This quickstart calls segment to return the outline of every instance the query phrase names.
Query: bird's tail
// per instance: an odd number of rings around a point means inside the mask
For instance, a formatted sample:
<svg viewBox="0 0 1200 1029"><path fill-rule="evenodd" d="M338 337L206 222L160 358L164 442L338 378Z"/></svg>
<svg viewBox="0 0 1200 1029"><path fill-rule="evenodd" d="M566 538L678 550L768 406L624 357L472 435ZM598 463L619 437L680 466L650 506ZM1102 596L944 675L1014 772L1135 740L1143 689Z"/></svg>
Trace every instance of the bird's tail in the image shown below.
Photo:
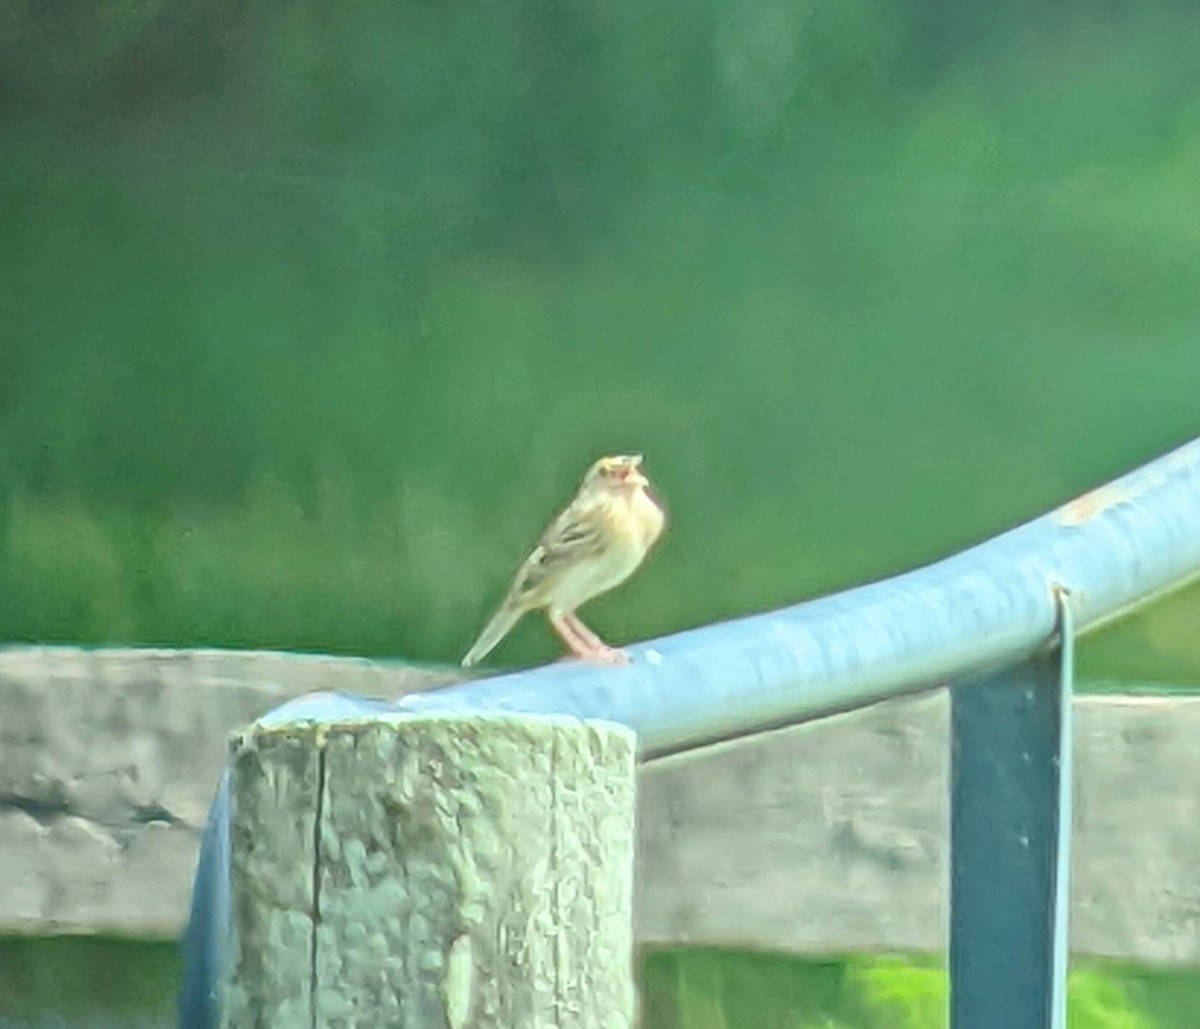
<svg viewBox="0 0 1200 1029"><path fill-rule="evenodd" d="M505 603L500 608L486 625L475 643L461 661L463 667L472 667L487 656L512 628L524 612L522 608Z"/></svg>

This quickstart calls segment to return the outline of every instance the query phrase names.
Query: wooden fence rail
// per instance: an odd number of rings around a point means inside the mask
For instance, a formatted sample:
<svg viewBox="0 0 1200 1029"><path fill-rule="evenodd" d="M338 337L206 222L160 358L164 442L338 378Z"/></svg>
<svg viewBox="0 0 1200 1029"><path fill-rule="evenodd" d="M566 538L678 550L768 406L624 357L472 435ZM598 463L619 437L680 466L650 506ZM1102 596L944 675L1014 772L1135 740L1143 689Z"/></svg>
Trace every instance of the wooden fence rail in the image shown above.
<svg viewBox="0 0 1200 1029"><path fill-rule="evenodd" d="M635 942L648 945L750 946L799 955L821 956L858 950L939 953L947 946L950 698L939 691L638 765ZM182 932L207 808L226 759L229 735L280 703L283 683L301 693L320 685L393 697L427 685L432 675L403 667L372 668L359 660L242 652L52 648L8 648L0 656L0 933L74 933L173 938ZM1087 695L1077 698L1072 951L1157 964L1200 965L1196 864L1200 850L1200 794L1195 756L1200 733L1200 696L1133 695Z"/></svg>

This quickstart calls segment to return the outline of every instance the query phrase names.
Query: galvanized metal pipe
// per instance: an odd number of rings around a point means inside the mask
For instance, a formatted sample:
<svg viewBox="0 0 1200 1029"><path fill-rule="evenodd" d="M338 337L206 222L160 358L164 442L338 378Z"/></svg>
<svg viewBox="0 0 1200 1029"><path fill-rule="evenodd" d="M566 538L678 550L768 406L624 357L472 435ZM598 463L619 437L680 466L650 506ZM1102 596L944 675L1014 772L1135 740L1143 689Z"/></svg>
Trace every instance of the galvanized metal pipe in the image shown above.
<svg viewBox="0 0 1200 1029"><path fill-rule="evenodd" d="M464 708L554 712L615 720L636 729L643 759L810 718L969 676L1032 655L1052 641L1058 619L1055 585L1069 588L1076 632L1083 633L1200 576L1200 443L1199 439L1040 518L936 564L883 581L780 610L697 629L628 648L634 662L626 668L596 667L571 661L403 698L400 710Z"/></svg>

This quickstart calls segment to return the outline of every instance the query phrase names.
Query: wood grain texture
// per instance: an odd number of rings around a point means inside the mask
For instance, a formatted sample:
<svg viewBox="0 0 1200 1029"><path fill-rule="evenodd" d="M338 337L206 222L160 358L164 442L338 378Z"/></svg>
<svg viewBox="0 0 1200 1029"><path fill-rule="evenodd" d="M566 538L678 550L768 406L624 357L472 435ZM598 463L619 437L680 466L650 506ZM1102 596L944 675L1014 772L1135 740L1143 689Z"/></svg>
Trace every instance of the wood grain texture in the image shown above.
<svg viewBox="0 0 1200 1029"><path fill-rule="evenodd" d="M227 1029L251 1026L307 1026L311 1024L312 969L311 948L315 913L313 883L318 799L320 795L320 742L317 730L308 725L297 731L255 729L235 739L231 747L234 814L230 830L232 916L232 951L222 1016Z"/></svg>
<svg viewBox="0 0 1200 1029"><path fill-rule="evenodd" d="M280 704L306 692L329 690L390 698L452 680L456 672L354 659L248 651L49 647L0 648L0 932L105 934L176 939L186 918L201 831L229 753L229 736Z"/></svg>
<svg viewBox="0 0 1200 1029"><path fill-rule="evenodd" d="M629 1027L634 1018L632 908L635 784L633 734L617 726L564 718L478 716L405 718L327 726L319 736L308 727L288 728L283 738L310 752L318 767L319 788L279 740L261 738L235 762L235 777L250 780L235 793L274 799L244 812L260 826L255 837L238 813L234 841L235 930L244 934L242 956L253 946L267 952L254 966L236 961L228 1024L431 1029L479 1027ZM287 980L296 999L286 1008L277 985ZM252 999L261 981L264 1001L257 1008ZM274 859L259 854L270 840Z"/></svg>
<svg viewBox="0 0 1200 1029"><path fill-rule="evenodd" d="M1074 850L1072 902L1072 949L1091 954L1169 964L1200 964L1200 697L1090 697L1076 702L1075 814L1078 835Z"/></svg>
<svg viewBox="0 0 1200 1029"><path fill-rule="evenodd" d="M639 768L636 928L638 942L669 945L714 944L818 955L848 951L940 951L945 947L947 704L931 693ZM228 733L290 696L319 687L391 696L429 685L434 673L344 659L246 653L22 648L0 653L0 929L27 933L90 932L176 936L185 920L200 828L226 756ZM1200 963L1200 697L1112 696L1077 697L1072 945L1075 952L1158 963Z"/></svg>
<svg viewBox="0 0 1200 1029"><path fill-rule="evenodd" d="M815 956L860 951L943 952L946 945L948 700L943 692L899 701L646 766L641 770L638 892L635 907L637 936L645 944L741 946ZM1072 953L1164 964L1200 965L1200 697L1089 696L1076 699L1075 830L1070 938Z"/></svg>
<svg viewBox="0 0 1200 1029"><path fill-rule="evenodd" d="M888 950L930 950L938 948L945 924L946 724L944 706L935 699L894 702L652 764L641 769L636 926L640 942L668 945L708 944L815 954Z"/></svg>

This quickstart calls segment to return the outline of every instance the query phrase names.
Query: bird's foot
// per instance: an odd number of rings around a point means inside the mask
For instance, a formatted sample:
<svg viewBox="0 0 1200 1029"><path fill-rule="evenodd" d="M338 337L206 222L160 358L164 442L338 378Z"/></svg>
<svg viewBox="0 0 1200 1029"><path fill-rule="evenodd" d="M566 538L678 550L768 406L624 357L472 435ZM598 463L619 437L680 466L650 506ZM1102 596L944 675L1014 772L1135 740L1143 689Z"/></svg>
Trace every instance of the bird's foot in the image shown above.
<svg viewBox="0 0 1200 1029"><path fill-rule="evenodd" d="M624 652L605 643L594 633L573 613L551 616L550 623L574 656L592 663L613 666L625 665L631 663L629 656Z"/></svg>
<svg viewBox="0 0 1200 1029"><path fill-rule="evenodd" d="M613 666L621 666L631 664L631 659L627 653L622 650L602 644L597 647L590 647L586 652L579 654L582 659L598 664Z"/></svg>

